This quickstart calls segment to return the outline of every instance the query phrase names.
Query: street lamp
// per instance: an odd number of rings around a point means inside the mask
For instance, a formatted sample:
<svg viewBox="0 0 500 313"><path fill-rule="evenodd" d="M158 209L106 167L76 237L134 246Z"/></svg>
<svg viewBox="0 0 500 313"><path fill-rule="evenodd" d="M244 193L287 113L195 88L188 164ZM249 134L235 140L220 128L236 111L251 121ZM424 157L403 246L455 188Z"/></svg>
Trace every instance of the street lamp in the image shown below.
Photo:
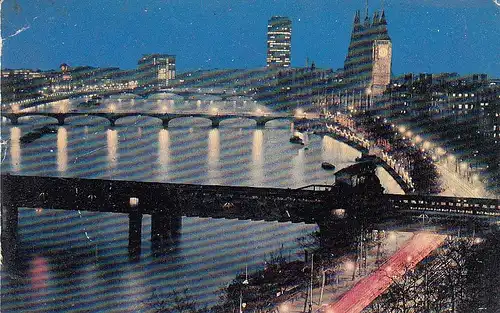
<svg viewBox="0 0 500 313"><path fill-rule="evenodd" d="M243 286L240 290L240 297L239 302L240 308L239 312L242 313L243 313L243 309L246 307L246 303L244 301L243 303L242 294ZM246 265L245 272L245 280L241 284L245 286L249 284L248 277L248 272L247 267Z"/></svg>
<svg viewBox="0 0 500 313"><path fill-rule="evenodd" d="M467 176L467 170L468 166L466 162L462 162L461 164L460 162L460 170L461 174L462 174L466 176Z"/></svg>

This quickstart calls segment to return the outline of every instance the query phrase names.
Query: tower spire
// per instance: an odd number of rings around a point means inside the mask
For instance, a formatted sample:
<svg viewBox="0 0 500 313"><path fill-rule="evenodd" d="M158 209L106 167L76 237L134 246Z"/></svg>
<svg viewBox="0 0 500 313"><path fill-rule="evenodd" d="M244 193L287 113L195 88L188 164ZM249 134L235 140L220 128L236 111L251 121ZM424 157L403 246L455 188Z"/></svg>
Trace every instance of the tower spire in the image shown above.
<svg viewBox="0 0 500 313"><path fill-rule="evenodd" d="M365 15L365 19L364 21L366 26L368 26L370 23L369 11L368 6L368 0L366 0Z"/></svg>
<svg viewBox="0 0 500 313"><path fill-rule="evenodd" d="M380 24L387 25L387 23L385 15L385 11L383 10L382 10L379 20Z"/></svg>
<svg viewBox="0 0 500 313"><path fill-rule="evenodd" d="M372 23L373 21L373 25L377 25L379 22L379 15L378 11L375 11L374 14L373 19Z"/></svg>
<svg viewBox="0 0 500 313"><path fill-rule="evenodd" d="M360 14L359 10L357 10L355 15L354 24L359 24L360 22Z"/></svg>

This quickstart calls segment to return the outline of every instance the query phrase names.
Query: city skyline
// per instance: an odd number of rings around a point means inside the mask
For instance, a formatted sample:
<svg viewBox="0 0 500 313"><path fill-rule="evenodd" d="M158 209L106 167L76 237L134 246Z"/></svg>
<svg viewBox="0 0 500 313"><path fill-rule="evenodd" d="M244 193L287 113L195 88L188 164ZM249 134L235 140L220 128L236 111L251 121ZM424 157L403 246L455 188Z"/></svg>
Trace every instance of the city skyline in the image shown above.
<svg viewBox="0 0 500 313"><path fill-rule="evenodd" d="M134 68L138 56L149 53L167 53L177 55L177 68L181 71L218 68L246 68L265 67L267 20L274 15L285 15L291 19L294 26L292 67L304 66L307 58L321 68L341 68L347 52L353 18L357 9L363 9L364 5L361 1L347 3L326 1L318 1L308 6L293 1L286 9L286 1L277 1L270 7L259 1L232 4L205 0L179 3L171 1L149 0L140 4L107 2L97 9L94 2L87 3L42 1L30 4L24 1L5 0L2 6L3 68L29 68L52 69L65 62L71 65L88 65L102 67L117 66L121 68ZM386 0L384 6L393 43L393 75L411 72L457 72L461 74L484 73L494 77L500 76L500 63L496 53L500 48L495 31L500 25L500 8L492 1L481 0L466 2L458 0L435 4L424 1L394 3ZM380 3L371 1L370 14L380 7ZM106 19L106 27L100 23ZM79 12L89 12L86 16Z"/></svg>

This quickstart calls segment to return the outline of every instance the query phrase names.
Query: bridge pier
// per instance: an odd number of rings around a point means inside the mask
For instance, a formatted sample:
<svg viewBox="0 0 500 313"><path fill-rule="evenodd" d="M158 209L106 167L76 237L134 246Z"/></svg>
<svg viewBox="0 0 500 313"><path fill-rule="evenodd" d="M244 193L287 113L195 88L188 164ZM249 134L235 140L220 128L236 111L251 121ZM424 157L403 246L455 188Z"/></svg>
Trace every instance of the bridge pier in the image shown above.
<svg viewBox="0 0 500 313"><path fill-rule="evenodd" d="M179 237L182 223L182 216L177 216L167 215L167 212L158 212L152 214L151 231L151 248L154 256L159 256L164 254L175 244Z"/></svg>
<svg viewBox="0 0 500 313"><path fill-rule="evenodd" d="M141 244L142 222L142 213L137 212L129 213L129 243L128 245L129 259L133 261L139 261L141 252Z"/></svg>
<svg viewBox="0 0 500 313"><path fill-rule="evenodd" d="M216 128L220 126L220 120L213 119L212 122L212 128Z"/></svg>
<svg viewBox="0 0 500 313"><path fill-rule="evenodd" d="M57 116L58 124L60 126L64 125L65 117L66 116Z"/></svg>
<svg viewBox="0 0 500 313"><path fill-rule="evenodd" d="M168 128L168 125L170 121L170 119L162 119L162 122L163 128Z"/></svg>
<svg viewBox="0 0 500 313"><path fill-rule="evenodd" d="M266 121L261 121L257 120L256 127L259 128L265 128Z"/></svg>
<svg viewBox="0 0 500 313"><path fill-rule="evenodd" d="M109 119L110 123L110 127L115 127L115 124L116 120L114 119Z"/></svg>
<svg viewBox="0 0 500 313"><path fill-rule="evenodd" d="M18 117L16 116L11 116L9 117L12 125L18 125Z"/></svg>
<svg viewBox="0 0 500 313"><path fill-rule="evenodd" d="M18 252L18 243L17 239L18 229L18 207L9 203L2 203L1 210L1 225L2 229L1 234L1 243L2 263L8 268L14 267L16 263Z"/></svg>

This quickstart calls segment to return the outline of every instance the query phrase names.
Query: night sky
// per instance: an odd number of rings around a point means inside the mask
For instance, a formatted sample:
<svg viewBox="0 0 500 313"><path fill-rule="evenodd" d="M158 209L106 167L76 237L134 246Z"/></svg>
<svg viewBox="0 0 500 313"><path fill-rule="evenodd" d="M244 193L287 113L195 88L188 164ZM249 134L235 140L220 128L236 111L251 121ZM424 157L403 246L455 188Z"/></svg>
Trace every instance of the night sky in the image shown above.
<svg viewBox="0 0 500 313"><path fill-rule="evenodd" d="M139 0L4 0L2 7L2 68L25 68L54 69L64 62L71 66L86 65L105 67L135 68L141 55L148 53L165 53L177 55L177 71L220 68L252 68L265 66L267 20L273 15L284 15L290 17L293 23L292 46L292 65L296 67L304 66L307 56L320 68L341 68L347 51L355 9L364 9L365 0ZM393 45L393 73L397 75L408 72L420 73L457 72L461 74L484 73L500 78L500 5L497 0L385 0L385 9ZM380 1L370 0L370 15L382 6Z"/></svg>

